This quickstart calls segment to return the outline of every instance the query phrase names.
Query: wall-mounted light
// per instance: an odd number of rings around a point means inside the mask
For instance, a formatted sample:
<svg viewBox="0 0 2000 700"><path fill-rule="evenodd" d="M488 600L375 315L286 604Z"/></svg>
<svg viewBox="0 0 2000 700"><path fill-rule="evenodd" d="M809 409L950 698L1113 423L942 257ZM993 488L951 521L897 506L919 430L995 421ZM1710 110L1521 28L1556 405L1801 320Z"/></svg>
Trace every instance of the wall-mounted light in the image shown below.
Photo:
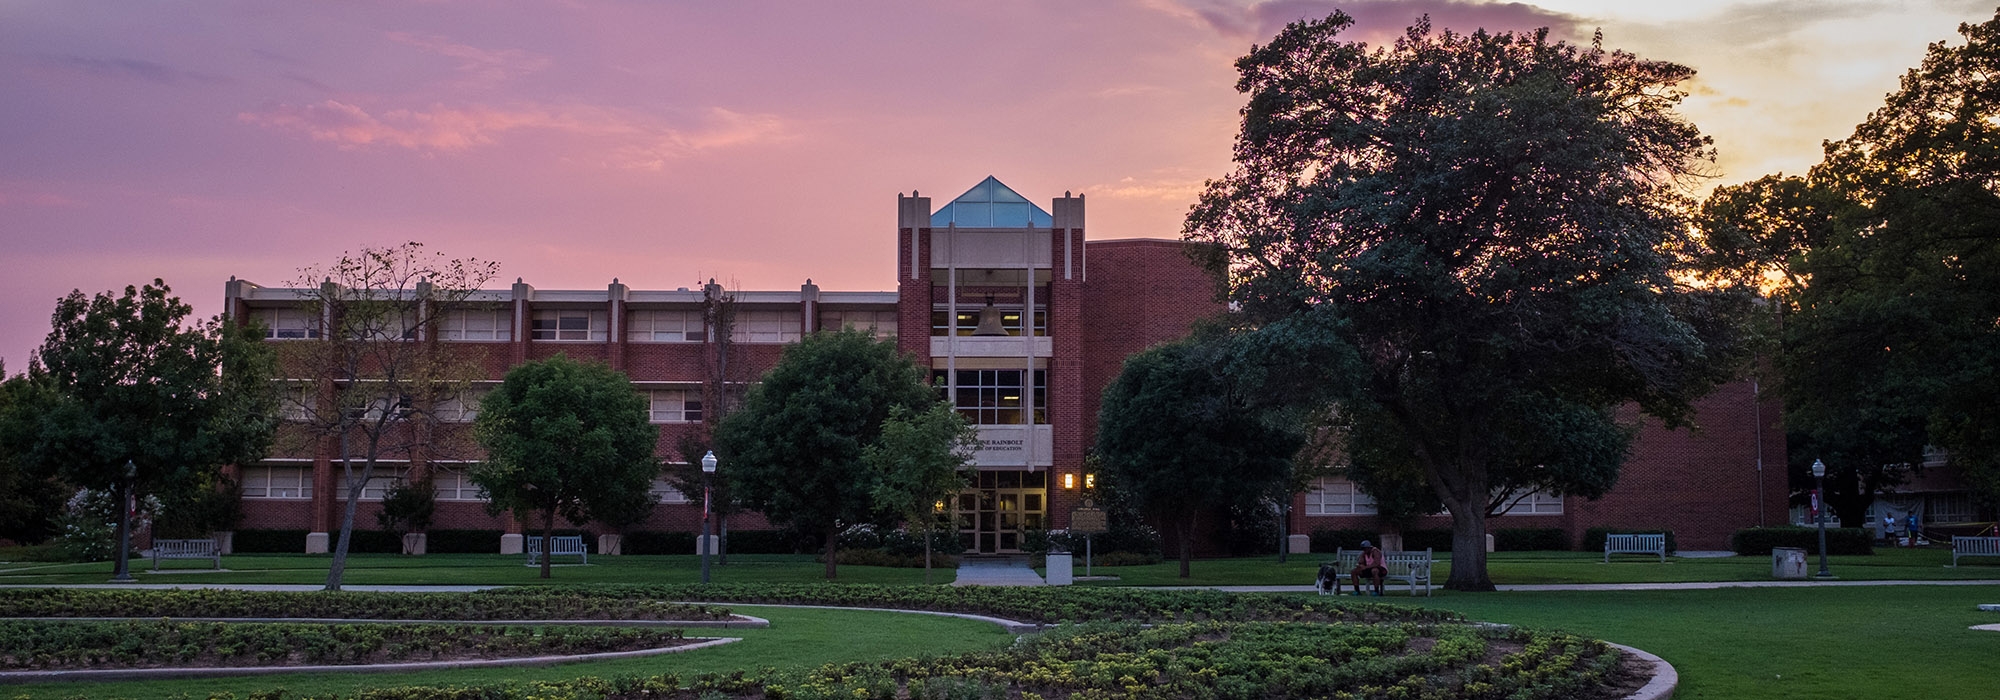
<svg viewBox="0 0 2000 700"><path fill-rule="evenodd" d="M1095 477L1094 473L1086 473L1084 479L1084 487L1087 489L1094 489L1095 487L1094 479Z"/></svg>
<svg viewBox="0 0 2000 700"><path fill-rule="evenodd" d="M1076 486L1076 475L1073 473L1066 473L1062 475L1063 490L1073 490Z"/></svg>

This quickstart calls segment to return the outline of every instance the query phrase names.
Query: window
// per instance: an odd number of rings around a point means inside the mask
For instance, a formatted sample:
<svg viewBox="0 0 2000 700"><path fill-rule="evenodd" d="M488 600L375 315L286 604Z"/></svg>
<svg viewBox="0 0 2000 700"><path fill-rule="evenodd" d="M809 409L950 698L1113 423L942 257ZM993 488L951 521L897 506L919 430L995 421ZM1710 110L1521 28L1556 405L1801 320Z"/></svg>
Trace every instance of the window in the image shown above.
<svg viewBox="0 0 2000 700"><path fill-rule="evenodd" d="M961 304L958 311L956 324L951 323L952 316L948 309L942 306L934 307L932 314L932 335L940 337L948 335L970 336L977 328L983 306L968 306ZM996 305L1001 315L1001 325L1008 335L1018 337L1021 333L1021 312L1018 306ZM1045 306L1038 304L1034 316L1034 331L1036 336L1048 336Z"/></svg>
<svg viewBox="0 0 2000 700"><path fill-rule="evenodd" d="M431 475L433 484L436 490L436 501L482 501L478 486L473 483L464 469L433 469Z"/></svg>
<svg viewBox="0 0 2000 700"><path fill-rule="evenodd" d="M510 341L512 327L511 310L504 308L485 309L460 309L449 312L439 322L440 339L450 341Z"/></svg>
<svg viewBox="0 0 2000 700"><path fill-rule="evenodd" d="M703 406L699 390L683 389L661 389L650 391L651 415L650 420L654 423L680 423L701 421Z"/></svg>
<svg viewBox="0 0 2000 700"><path fill-rule="evenodd" d="M243 469L242 496L247 499L311 499L313 495L313 472L310 466L253 466Z"/></svg>
<svg viewBox="0 0 2000 700"><path fill-rule="evenodd" d="M956 371L956 384L953 402L958 412L974 425L1018 425L1024 423L1023 376L1026 371L1018 369L961 369ZM1046 404L1046 370L1034 370L1033 375L1033 423L1047 425ZM941 387L941 391L952 390L944 386L947 370L934 370L932 383Z"/></svg>
<svg viewBox="0 0 2000 700"><path fill-rule="evenodd" d="M1314 516L1370 515L1378 513L1374 499L1352 482L1342 478L1323 478L1315 481L1311 490L1307 492L1305 500L1305 515Z"/></svg>
<svg viewBox="0 0 2000 700"><path fill-rule="evenodd" d="M802 335L802 312L795 310L742 310L737 312L733 320L731 340L740 343L783 343L799 341Z"/></svg>
<svg viewBox="0 0 2000 700"><path fill-rule="evenodd" d="M1955 523L1974 521L1974 510L1968 493L1959 492L1931 494L1926 498L1921 518L1926 523Z"/></svg>
<svg viewBox="0 0 2000 700"><path fill-rule="evenodd" d="M422 338L422 321L415 309L399 308L385 304L350 304L340 319L340 325L345 331L347 337L359 340L413 340Z"/></svg>
<svg viewBox="0 0 2000 700"><path fill-rule="evenodd" d="M316 319L309 317L305 310L296 308L262 308L250 310L249 317L251 321L264 329L264 338L276 340L315 339L320 338L320 329Z"/></svg>
<svg viewBox="0 0 2000 700"><path fill-rule="evenodd" d="M1515 501L1516 495L1509 495L1507 502L1511 504L1498 515L1561 515L1564 511L1562 496L1538 490Z"/></svg>
<svg viewBox="0 0 2000 700"><path fill-rule="evenodd" d="M280 391L279 408L282 420L303 422L313 419L314 399L311 385L299 384L284 385Z"/></svg>
<svg viewBox="0 0 2000 700"><path fill-rule="evenodd" d="M857 330L870 333L877 339L890 339L895 337L897 332L898 311L879 311L843 310L821 312L818 328L826 330L840 330L850 326Z"/></svg>
<svg viewBox="0 0 2000 700"><path fill-rule="evenodd" d="M630 326L627 332L627 342L704 342L708 339L706 327L700 311L679 311L642 310L631 312L629 318Z"/></svg>
<svg viewBox="0 0 2000 700"><path fill-rule="evenodd" d="M431 414L434 419L441 422L471 422L477 418L480 400L491 391L491 387L469 388L461 393L439 400L432 408Z"/></svg>
<svg viewBox="0 0 2000 700"><path fill-rule="evenodd" d="M650 491L656 503L669 504L685 504L691 502L690 498L669 484L665 478L654 478L651 483Z"/></svg>
<svg viewBox="0 0 2000 700"><path fill-rule="evenodd" d="M532 340L540 340L602 342L607 340L608 313L603 311L571 310L545 310L535 312L532 325Z"/></svg>

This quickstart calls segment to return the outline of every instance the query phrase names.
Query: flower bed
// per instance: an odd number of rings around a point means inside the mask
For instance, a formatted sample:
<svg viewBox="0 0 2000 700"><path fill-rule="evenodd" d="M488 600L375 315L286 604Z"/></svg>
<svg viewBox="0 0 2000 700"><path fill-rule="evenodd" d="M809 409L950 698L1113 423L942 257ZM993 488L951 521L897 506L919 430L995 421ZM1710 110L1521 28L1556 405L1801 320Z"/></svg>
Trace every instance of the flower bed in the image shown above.
<svg viewBox="0 0 2000 700"><path fill-rule="evenodd" d="M272 618L434 620L591 620L710 621L730 619L730 610L721 606L679 604L624 596L595 595L579 591L522 590L499 596L488 592L472 593L269 592L220 590L0 589L0 618L47 617L129 617Z"/></svg>
<svg viewBox="0 0 2000 700"><path fill-rule="evenodd" d="M0 667L9 670L53 670L118 668L275 666L309 664L359 664L585 654L678 646L687 643L679 629L578 626L513 626L465 624L386 624L234 623L137 620L112 622L0 620Z"/></svg>

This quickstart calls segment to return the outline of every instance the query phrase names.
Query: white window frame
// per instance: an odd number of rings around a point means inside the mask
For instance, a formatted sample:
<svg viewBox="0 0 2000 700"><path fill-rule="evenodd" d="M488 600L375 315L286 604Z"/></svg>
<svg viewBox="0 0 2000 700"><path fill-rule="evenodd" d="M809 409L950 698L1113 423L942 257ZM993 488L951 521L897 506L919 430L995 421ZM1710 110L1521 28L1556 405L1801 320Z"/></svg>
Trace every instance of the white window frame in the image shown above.
<svg viewBox="0 0 2000 700"><path fill-rule="evenodd" d="M313 496L314 473L312 465L253 465L242 468L241 490L243 499L268 500L311 500ZM275 490L279 495L271 495Z"/></svg>
<svg viewBox="0 0 2000 700"><path fill-rule="evenodd" d="M1564 497L1542 490L1538 490L1516 500L1516 496L1510 494L1507 500L1508 507L1496 515L1499 516L1560 515L1564 514Z"/></svg>
<svg viewBox="0 0 2000 700"><path fill-rule="evenodd" d="M530 331L532 340L542 342L606 342L608 338L608 312L600 310L572 309L546 309L534 311Z"/></svg>
<svg viewBox="0 0 2000 700"><path fill-rule="evenodd" d="M292 307L290 308L254 308L249 310L249 319L263 328L265 340L312 340L321 338L321 332L319 320L308 315L305 309Z"/></svg>
<svg viewBox="0 0 2000 700"><path fill-rule="evenodd" d="M892 310L834 310L821 312L819 329L835 331L851 326L857 330L869 333L877 339L888 339L896 337L900 312Z"/></svg>
<svg viewBox="0 0 2000 700"><path fill-rule="evenodd" d="M672 486L665 477L661 476L653 479L650 486L649 491L656 503L674 505L693 503L691 498Z"/></svg>
<svg viewBox="0 0 2000 700"><path fill-rule="evenodd" d="M469 472L467 468L434 466L431 473L432 484L436 490L436 500L458 502L482 502L486 500L480 497L479 488L469 477Z"/></svg>
<svg viewBox="0 0 2000 700"><path fill-rule="evenodd" d="M512 320L512 309L504 308L478 308L454 309L439 320L439 338L444 341L465 342L511 342ZM490 327L473 327L476 325L484 326L490 321Z"/></svg>
<svg viewBox="0 0 2000 700"><path fill-rule="evenodd" d="M673 388L669 389L652 389L647 392L649 404L649 422L658 424L669 423L697 423L702 421L702 412L706 407L702 404L701 391L697 388ZM695 404L691 411L688 407L689 403Z"/></svg>
<svg viewBox="0 0 2000 700"><path fill-rule="evenodd" d="M802 337L803 313L797 309L738 310L731 322L731 340L738 343L787 343L799 341Z"/></svg>
<svg viewBox="0 0 2000 700"><path fill-rule="evenodd" d="M701 343L707 341L708 333L701 311L696 310L633 310L628 317L627 341L638 343Z"/></svg>
<svg viewBox="0 0 2000 700"><path fill-rule="evenodd" d="M484 397L492 391L493 387L473 387L439 400L431 409L431 417L438 422L464 423L476 420L479 410L479 406Z"/></svg>
<svg viewBox="0 0 2000 700"><path fill-rule="evenodd" d="M1352 481L1342 478L1319 478L1306 493L1304 515L1312 517L1323 517L1373 515L1379 513L1375 500Z"/></svg>

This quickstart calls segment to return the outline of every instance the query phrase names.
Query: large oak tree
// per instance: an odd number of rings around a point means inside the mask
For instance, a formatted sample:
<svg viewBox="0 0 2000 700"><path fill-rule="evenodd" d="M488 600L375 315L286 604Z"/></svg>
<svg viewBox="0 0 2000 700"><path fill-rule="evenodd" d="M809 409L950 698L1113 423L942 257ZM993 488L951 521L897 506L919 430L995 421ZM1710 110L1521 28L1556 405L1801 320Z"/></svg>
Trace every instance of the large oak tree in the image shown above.
<svg viewBox="0 0 2000 700"><path fill-rule="evenodd" d="M1686 67L1554 40L1546 30L1523 34L1434 32L1426 17L1387 48L1341 40L1351 18L1339 13L1323 20L1298 22L1238 61L1240 90L1249 96L1235 150L1236 170L1209 185L1187 219L1185 238L1203 244L1205 262L1229 281L1229 298L1258 319L1302 323L1358 359L1354 372L1330 377L1346 412L1368 420L1357 451L1407 454L1429 490L1452 511L1454 546L1449 589L1491 590L1483 547L1487 519L1509 490L1532 488L1593 497L1614 482L1628 437L1611 413L1628 401L1671 424L1687 420L1691 402L1727 375L1738 349L1735 314L1749 306L1741 294L1692 288L1676 274L1698 241L1689 236L1687 191L1712 157L1709 141L1674 111L1693 72Z"/></svg>

